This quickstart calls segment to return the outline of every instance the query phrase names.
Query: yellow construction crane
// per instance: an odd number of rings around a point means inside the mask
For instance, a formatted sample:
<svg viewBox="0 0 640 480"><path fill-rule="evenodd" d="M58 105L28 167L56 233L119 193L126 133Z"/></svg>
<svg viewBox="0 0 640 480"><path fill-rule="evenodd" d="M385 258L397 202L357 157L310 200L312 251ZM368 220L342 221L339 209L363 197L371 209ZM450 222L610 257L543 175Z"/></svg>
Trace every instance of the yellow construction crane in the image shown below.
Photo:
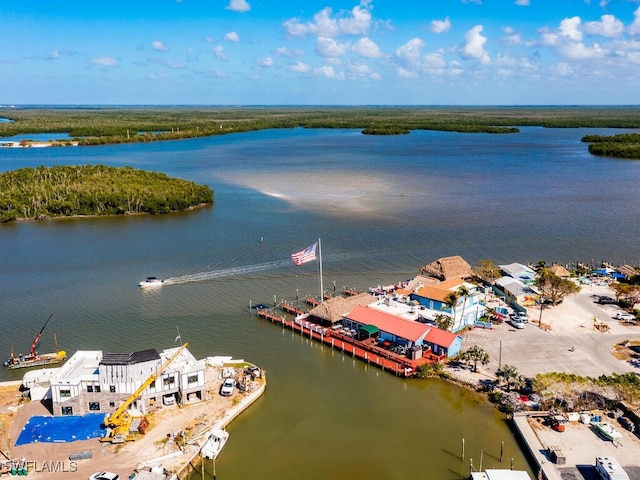
<svg viewBox="0 0 640 480"><path fill-rule="evenodd" d="M188 343L183 343L172 356L165 361L158 370L145 380L135 392L117 409L113 413L106 415L104 423L107 432L105 436L100 438L100 442L121 443L128 441L135 440L136 436L135 433L131 433L130 429L133 419L131 415L128 411L129 406L141 395L143 391L153 383L158 377L188 345Z"/></svg>

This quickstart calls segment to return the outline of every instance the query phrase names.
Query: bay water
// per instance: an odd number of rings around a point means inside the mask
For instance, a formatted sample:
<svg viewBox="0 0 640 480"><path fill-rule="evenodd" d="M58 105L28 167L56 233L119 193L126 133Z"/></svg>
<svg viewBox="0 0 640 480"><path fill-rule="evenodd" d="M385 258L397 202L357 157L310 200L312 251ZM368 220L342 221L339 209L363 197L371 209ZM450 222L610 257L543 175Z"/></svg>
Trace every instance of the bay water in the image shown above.
<svg viewBox="0 0 640 480"><path fill-rule="evenodd" d="M640 162L590 156L580 137L588 133L613 134L611 130L522 128L519 134L501 135L416 132L401 136L365 136L354 130L272 130L170 142L92 147L0 149L0 171L43 165L107 164L152 170L210 185L215 192L215 205L175 215L55 220L0 225L0 353L25 353L49 314L54 315L41 340L40 351L54 351L53 331L60 347L71 354L77 350L128 351L172 347L178 331L196 357L228 355L254 362L266 369L269 384L266 395L230 426L230 439L216 464L217 476L225 479L270 478L397 478L456 479L468 476L470 457L476 467L510 467L528 469L526 459L505 422L486 401L465 389L441 381L400 379L251 316L249 305L320 295L317 265L291 266L290 255L321 239L325 290L339 292L346 286L358 290L414 277L421 266L443 256L461 255L472 265L485 258L499 263L547 261L637 263L640 256L637 206L640 200ZM167 280L167 286L150 292L136 285L150 274ZM2 370L0 380L18 379L23 372ZM462 438L466 446L465 461L460 460Z"/></svg>

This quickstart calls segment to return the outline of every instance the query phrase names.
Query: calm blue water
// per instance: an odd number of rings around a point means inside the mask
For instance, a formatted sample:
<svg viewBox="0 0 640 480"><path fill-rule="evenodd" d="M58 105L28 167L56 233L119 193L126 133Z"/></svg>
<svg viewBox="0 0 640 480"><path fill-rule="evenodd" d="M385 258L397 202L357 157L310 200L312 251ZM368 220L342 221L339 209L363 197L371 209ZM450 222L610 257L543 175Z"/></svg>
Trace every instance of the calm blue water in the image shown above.
<svg viewBox="0 0 640 480"><path fill-rule="evenodd" d="M69 134L64 132L58 133L40 133L22 134L11 136L0 136L0 141L11 141L30 140L39 142L54 141L54 140L69 139ZM11 122L11 120L5 119L6 121ZM0 122L2 121L0 118Z"/></svg>
<svg viewBox="0 0 640 480"><path fill-rule="evenodd" d="M288 256L321 238L325 289L342 289L345 285L358 289L413 277L421 266L443 256L461 255L471 264L490 258L497 263L606 260L636 264L640 255L635 206L640 199L640 162L591 157L580 138L587 133L612 133L604 130L524 128L518 135L496 135L417 132L402 136L365 136L351 130L275 130L173 142L81 148L0 149L0 171L40 165L106 164L156 170L212 186L217 197L214 206L183 214L153 217L76 219L0 225L0 352L7 357L11 342L16 353L24 352L50 313L55 314L41 341L41 351L52 351L54 330L61 348L118 351L172 347L177 327L195 355L229 354L264 365L270 378L266 397L230 427L231 436L216 469L225 478L405 478L408 474L432 479L461 478L457 457L461 438L466 438L468 452L492 451L494 464L501 440L506 442L506 458L514 457L516 467L524 467L524 458L507 428L489 407L467 391L436 381L416 382L397 379L248 315L248 304L320 293L315 265L292 267ZM171 280L172 284L150 293L136 287L148 274ZM19 378L16 372L0 371L0 380Z"/></svg>

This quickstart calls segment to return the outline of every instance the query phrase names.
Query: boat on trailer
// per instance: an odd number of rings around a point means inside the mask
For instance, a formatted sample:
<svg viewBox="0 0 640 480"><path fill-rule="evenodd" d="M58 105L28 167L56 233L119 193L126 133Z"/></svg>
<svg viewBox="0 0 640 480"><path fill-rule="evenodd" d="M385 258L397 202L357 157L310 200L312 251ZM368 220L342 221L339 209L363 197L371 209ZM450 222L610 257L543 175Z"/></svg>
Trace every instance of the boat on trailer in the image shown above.
<svg viewBox="0 0 640 480"><path fill-rule="evenodd" d="M594 426L598 432L600 434L608 440L612 441L616 441L622 437L622 433L609 423L605 422L595 422Z"/></svg>

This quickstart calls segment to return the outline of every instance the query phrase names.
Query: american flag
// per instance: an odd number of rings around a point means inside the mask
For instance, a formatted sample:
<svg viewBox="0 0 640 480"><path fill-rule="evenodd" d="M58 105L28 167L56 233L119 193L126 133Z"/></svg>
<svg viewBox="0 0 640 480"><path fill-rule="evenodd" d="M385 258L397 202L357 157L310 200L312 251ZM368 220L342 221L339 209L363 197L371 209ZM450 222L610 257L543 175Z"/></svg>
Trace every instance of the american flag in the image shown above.
<svg viewBox="0 0 640 480"><path fill-rule="evenodd" d="M316 258L316 252L317 242L316 242L305 249L299 252L295 253L291 255L292 261L294 265L302 265L306 263L314 261Z"/></svg>

